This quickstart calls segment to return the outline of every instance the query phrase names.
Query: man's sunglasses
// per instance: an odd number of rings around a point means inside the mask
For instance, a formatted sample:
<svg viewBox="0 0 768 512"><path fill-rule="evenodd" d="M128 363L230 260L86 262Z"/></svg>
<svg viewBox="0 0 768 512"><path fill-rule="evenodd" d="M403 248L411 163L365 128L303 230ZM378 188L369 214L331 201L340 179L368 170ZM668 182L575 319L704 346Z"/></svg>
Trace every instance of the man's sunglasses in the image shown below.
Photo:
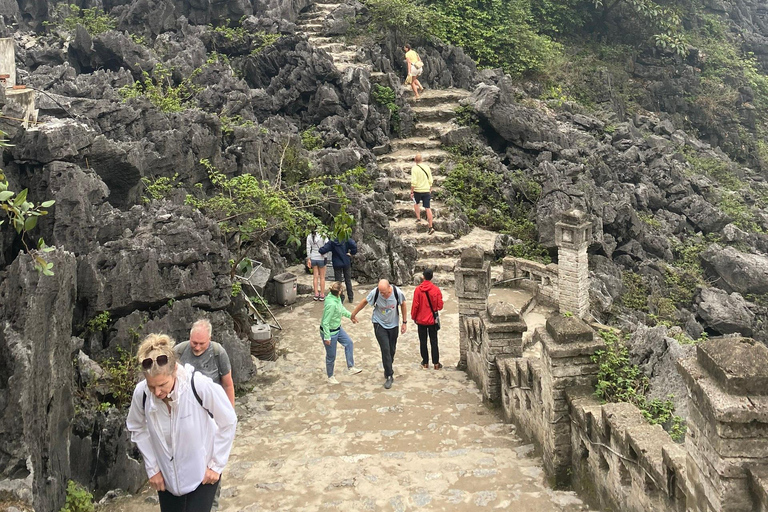
<svg viewBox="0 0 768 512"><path fill-rule="evenodd" d="M141 361L141 365L144 370L151 370L153 363L155 363L159 366L163 366L167 365L169 360L167 355L161 354L156 357L155 359L151 358L147 358Z"/></svg>

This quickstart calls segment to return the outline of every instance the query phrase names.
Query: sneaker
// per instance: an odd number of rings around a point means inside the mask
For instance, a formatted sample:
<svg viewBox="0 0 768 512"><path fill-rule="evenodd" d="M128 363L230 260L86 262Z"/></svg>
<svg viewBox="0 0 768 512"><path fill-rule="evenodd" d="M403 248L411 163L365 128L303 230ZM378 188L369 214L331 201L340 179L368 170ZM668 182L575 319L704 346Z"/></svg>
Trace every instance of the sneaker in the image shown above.
<svg viewBox="0 0 768 512"><path fill-rule="evenodd" d="M439 363L438 363L434 365L434 369L437 370L439 370L443 368L443 365Z"/></svg>
<svg viewBox="0 0 768 512"><path fill-rule="evenodd" d="M327 380L329 384L334 385L339 384L339 381L334 377L336 376L329 376Z"/></svg>
<svg viewBox="0 0 768 512"><path fill-rule="evenodd" d="M314 293L313 299L314 301L318 301L320 296L320 295L316 293L315 295Z"/></svg>
<svg viewBox="0 0 768 512"><path fill-rule="evenodd" d="M322 301L326 300L325 299L325 295L323 294L322 294L319 296L319 300Z"/></svg>
<svg viewBox="0 0 768 512"><path fill-rule="evenodd" d="M362 372L362 369L352 366L354 367L349 367L348 370L347 369L349 375L353 375L358 374Z"/></svg>
<svg viewBox="0 0 768 512"><path fill-rule="evenodd" d="M428 231L428 235L431 235L435 233L435 231L434 227L430 227Z"/></svg>
<svg viewBox="0 0 768 512"><path fill-rule="evenodd" d="M390 376L385 380L384 387L386 389L390 389L393 383L393 378L394 377Z"/></svg>
<svg viewBox="0 0 768 512"><path fill-rule="evenodd" d="M416 218L415 221L416 224L421 224L422 220L421 218Z"/></svg>

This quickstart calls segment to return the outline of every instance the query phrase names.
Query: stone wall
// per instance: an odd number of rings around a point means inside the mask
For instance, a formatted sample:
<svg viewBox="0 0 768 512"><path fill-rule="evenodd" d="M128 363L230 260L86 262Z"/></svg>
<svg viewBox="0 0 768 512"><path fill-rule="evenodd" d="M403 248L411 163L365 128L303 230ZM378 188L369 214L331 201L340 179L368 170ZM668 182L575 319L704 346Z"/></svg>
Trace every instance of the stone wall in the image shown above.
<svg viewBox="0 0 768 512"><path fill-rule="evenodd" d="M502 281L509 281L509 286L526 290L532 294L538 303L553 305L558 303L559 295L558 264L546 264L513 257L505 257L502 262L503 268Z"/></svg>

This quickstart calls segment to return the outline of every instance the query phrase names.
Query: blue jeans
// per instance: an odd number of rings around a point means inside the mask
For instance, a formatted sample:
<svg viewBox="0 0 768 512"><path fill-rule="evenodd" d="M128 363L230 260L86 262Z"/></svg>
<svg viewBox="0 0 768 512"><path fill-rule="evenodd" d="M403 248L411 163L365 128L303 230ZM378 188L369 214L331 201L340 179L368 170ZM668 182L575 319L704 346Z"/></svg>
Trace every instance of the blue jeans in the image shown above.
<svg viewBox="0 0 768 512"><path fill-rule="evenodd" d="M333 376L337 347L337 343L341 344L344 348L347 365L348 369L354 366L353 349L353 341L344 330L341 326L338 331L331 331L330 345L325 345L325 340L323 340L323 345L326 351L326 368L328 377ZM321 331L321 340L323 337Z"/></svg>

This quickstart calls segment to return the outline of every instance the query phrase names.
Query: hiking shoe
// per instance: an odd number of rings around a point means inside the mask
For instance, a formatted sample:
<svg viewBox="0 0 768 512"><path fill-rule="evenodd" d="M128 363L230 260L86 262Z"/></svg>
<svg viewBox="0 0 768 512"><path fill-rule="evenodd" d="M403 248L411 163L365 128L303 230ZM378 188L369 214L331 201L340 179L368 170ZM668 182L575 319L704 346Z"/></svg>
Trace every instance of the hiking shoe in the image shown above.
<svg viewBox="0 0 768 512"><path fill-rule="evenodd" d="M387 377L384 384L384 388L386 389L390 389L393 383L393 378L394 377L390 376L388 377Z"/></svg>
<svg viewBox="0 0 768 512"><path fill-rule="evenodd" d="M318 301L320 297L319 294L314 294L313 299L314 301Z"/></svg>
<svg viewBox="0 0 768 512"><path fill-rule="evenodd" d="M422 220L421 218L416 218L415 221L416 224L421 224Z"/></svg>
<svg viewBox="0 0 768 512"><path fill-rule="evenodd" d="M437 370L439 370L443 368L443 365L439 363L438 363L434 365L434 369Z"/></svg>
<svg viewBox="0 0 768 512"><path fill-rule="evenodd" d="M431 235L435 233L435 231L434 227L430 227L428 231L428 235Z"/></svg>
<svg viewBox="0 0 768 512"><path fill-rule="evenodd" d="M329 384L334 385L339 384L339 381L334 377L336 376L329 376L327 380Z"/></svg>
<svg viewBox="0 0 768 512"><path fill-rule="evenodd" d="M358 374L362 372L362 369L352 366L354 367L349 367L348 370L347 369L349 375L353 375Z"/></svg>

